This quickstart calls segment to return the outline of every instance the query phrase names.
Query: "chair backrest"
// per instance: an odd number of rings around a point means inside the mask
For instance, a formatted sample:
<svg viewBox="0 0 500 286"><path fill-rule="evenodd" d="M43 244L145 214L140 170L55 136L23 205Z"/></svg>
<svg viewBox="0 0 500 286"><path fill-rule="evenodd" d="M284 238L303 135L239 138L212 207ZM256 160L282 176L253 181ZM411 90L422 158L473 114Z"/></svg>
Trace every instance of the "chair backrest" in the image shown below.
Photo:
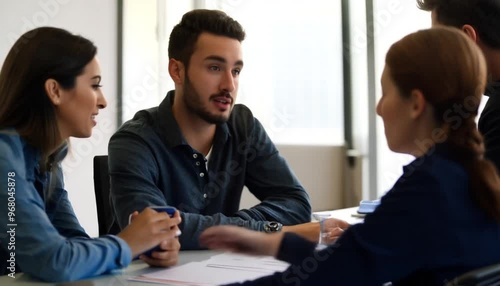
<svg viewBox="0 0 500 286"><path fill-rule="evenodd" d="M94 187L97 211L99 231L99 235L112 234L117 234L120 230L115 221L110 200L110 183L108 167L108 156L104 155L102 156L95 156L93 161Z"/></svg>
<svg viewBox="0 0 500 286"><path fill-rule="evenodd" d="M445 285L447 286L500 286L500 264L496 264L488 266L482 268L471 271L459 276L448 283Z"/></svg>

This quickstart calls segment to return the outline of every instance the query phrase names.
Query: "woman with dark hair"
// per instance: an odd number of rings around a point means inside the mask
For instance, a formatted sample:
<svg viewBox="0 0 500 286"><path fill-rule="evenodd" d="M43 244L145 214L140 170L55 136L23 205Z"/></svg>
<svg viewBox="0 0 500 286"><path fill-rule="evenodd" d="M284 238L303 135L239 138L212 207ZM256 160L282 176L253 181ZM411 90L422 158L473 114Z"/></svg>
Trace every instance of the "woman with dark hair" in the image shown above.
<svg viewBox="0 0 500 286"><path fill-rule="evenodd" d="M416 159L404 168L404 173L390 190L382 197L380 206L361 223L349 227L332 246L318 252L314 251L315 245L291 233L263 234L235 227L221 226L208 229L200 236L200 242L210 248L223 249L262 255L273 255L292 264L285 272L247 282L242 285L381 285L389 281L396 285L441 285L465 272L484 266L500 262L500 181L492 163L482 157L484 152L482 137L477 130L475 119L487 76L485 58L474 42L458 29L439 27L410 34L391 46L386 57L386 64L381 81L383 94L377 106L377 114L382 117L389 147L392 151L414 155Z"/></svg>
<svg viewBox="0 0 500 286"><path fill-rule="evenodd" d="M15 277L15 273L22 271L45 281L59 281L74 280L89 277L127 266L133 257L161 243L169 245L168 250L161 254L164 263L171 265L176 263L180 246L176 234L180 220L178 212L172 219L165 213L158 213L148 208L139 214L135 213L133 222L116 236L108 235L91 239L78 222L63 186L63 179L60 163L67 153L67 141L70 136L82 138L90 136L99 110L106 107L106 101L101 90L100 68L96 56L97 49L91 41L58 28L42 27L30 31L21 36L10 50L0 72L0 205L0 273Z"/></svg>

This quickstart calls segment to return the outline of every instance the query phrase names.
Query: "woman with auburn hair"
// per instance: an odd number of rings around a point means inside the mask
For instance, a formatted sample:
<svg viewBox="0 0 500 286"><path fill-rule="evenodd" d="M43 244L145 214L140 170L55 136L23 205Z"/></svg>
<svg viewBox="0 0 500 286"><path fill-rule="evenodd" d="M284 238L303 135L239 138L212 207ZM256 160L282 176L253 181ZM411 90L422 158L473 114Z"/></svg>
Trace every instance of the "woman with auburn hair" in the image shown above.
<svg viewBox="0 0 500 286"><path fill-rule="evenodd" d="M416 156L415 160L403 168L404 173L382 198L380 206L361 223L349 227L334 244L319 252L315 252L315 245L290 233L268 235L230 226L220 226L207 229L200 238L201 243L210 248L231 250L245 253L275 256L292 264L286 271L241 284L248 285L380 285L390 281L395 285L442 285L453 278L473 269L500 262L500 182L494 166L483 157L484 150L482 138L476 129L475 119L486 81L486 63L478 47L458 29L440 27L412 33L391 46L386 57L386 63L381 82L383 94L377 106L377 113L383 119L387 141L391 150Z"/></svg>
<svg viewBox="0 0 500 286"><path fill-rule="evenodd" d="M140 213L134 213L134 219L129 226L117 235L108 235L97 238L90 238L79 224L64 188L60 163L67 153L67 141L70 136L83 138L91 135L99 110L105 108L107 103L101 90L101 72L96 56L97 49L91 41L58 28L42 27L27 32L18 39L9 52L0 72L0 269L0 273L15 278L16 272L23 272L45 281L62 281L82 279L127 266L135 256L161 243L168 245L168 250L160 254L164 266L176 264L180 246L176 234L180 220L178 211L172 219L165 213L160 213L148 208ZM143 258L148 263L155 265L154 258Z"/></svg>

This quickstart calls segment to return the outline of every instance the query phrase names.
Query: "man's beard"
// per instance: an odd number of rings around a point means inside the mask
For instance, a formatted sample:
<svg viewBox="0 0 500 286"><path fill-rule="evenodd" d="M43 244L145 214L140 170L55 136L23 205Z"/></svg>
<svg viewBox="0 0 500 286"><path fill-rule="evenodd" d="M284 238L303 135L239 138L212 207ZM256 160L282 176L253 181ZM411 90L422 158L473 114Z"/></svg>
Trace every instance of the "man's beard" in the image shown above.
<svg viewBox="0 0 500 286"><path fill-rule="evenodd" d="M198 92L194 88L186 72L184 87L183 88L184 93L183 100L185 105L188 110L202 119L208 123L213 124L219 124L227 122L229 115L217 115L211 114L207 107L204 106L202 99ZM213 95L210 97L219 96L226 96L228 93L221 93L219 94ZM232 109L232 106L228 107ZM232 103L232 97L231 100Z"/></svg>

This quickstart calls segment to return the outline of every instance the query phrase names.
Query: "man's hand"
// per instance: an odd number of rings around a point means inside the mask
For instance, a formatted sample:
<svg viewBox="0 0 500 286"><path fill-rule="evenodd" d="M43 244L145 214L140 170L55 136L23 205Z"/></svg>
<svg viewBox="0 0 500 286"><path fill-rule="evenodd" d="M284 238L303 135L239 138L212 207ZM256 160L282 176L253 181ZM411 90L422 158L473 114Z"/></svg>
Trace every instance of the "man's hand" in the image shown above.
<svg viewBox="0 0 500 286"><path fill-rule="evenodd" d="M178 238L174 238L172 239L164 240L159 245L162 251L152 251L151 257L146 255L140 255L139 258L151 266L163 267L167 267L172 266L177 264L179 255L180 245Z"/></svg>

